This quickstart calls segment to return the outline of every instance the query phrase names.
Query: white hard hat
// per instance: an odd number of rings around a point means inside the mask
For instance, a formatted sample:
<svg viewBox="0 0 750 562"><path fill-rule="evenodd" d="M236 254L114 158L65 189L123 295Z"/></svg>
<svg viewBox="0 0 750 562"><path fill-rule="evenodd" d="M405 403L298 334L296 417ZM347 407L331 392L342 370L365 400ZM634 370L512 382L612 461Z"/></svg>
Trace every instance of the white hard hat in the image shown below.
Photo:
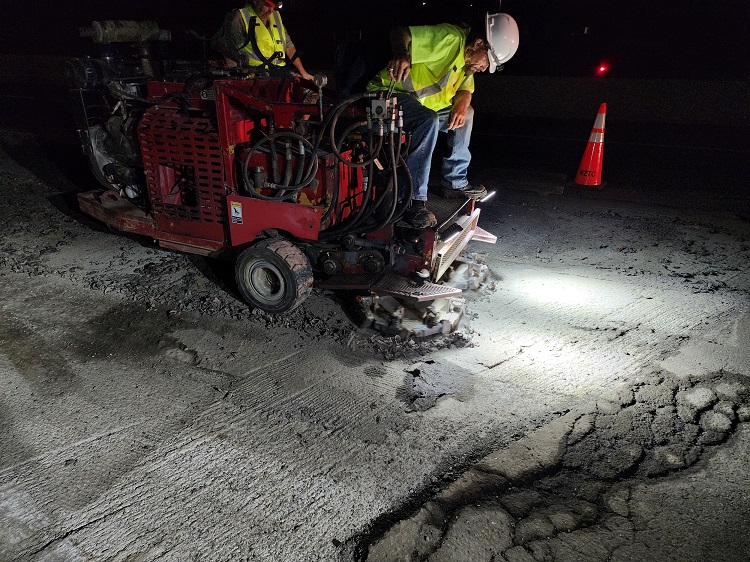
<svg viewBox="0 0 750 562"><path fill-rule="evenodd" d="M517 23L510 15L503 13L491 14L487 13L486 18L486 36L488 48L489 62L489 73L494 72L498 66L506 62L514 55L518 48L519 40L519 33Z"/></svg>

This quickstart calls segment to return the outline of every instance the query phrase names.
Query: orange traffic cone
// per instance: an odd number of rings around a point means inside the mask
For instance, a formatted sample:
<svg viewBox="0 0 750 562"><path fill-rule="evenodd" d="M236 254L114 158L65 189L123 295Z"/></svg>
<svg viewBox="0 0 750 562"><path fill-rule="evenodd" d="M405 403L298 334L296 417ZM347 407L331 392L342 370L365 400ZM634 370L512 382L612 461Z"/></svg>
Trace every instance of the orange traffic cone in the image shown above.
<svg viewBox="0 0 750 562"><path fill-rule="evenodd" d="M584 186L602 186L603 141L604 137L606 110L606 103L601 103L597 116L575 179L576 184Z"/></svg>

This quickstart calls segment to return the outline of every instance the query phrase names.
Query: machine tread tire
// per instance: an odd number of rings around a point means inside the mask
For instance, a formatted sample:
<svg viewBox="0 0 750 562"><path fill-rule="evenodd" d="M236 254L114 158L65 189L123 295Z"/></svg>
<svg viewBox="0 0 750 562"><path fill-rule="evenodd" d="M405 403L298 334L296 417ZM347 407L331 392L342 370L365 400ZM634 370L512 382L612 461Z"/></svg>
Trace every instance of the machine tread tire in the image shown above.
<svg viewBox="0 0 750 562"><path fill-rule="evenodd" d="M243 251L238 257L235 268L235 276L238 288L244 299L252 306L270 313L283 313L294 309L306 299L313 285L313 272L308 258L302 251L289 241L283 238L271 238L260 241Z"/></svg>

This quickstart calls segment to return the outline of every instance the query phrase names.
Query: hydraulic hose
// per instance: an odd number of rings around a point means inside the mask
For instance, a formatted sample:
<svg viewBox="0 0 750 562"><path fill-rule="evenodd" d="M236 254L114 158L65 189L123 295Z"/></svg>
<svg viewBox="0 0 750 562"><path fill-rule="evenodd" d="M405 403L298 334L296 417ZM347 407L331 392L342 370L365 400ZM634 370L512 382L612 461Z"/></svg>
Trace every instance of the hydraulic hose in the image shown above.
<svg viewBox="0 0 750 562"><path fill-rule="evenodd" d="M349 167L356 168L363 168L368 166L374 162L378 155L383 144L383 135L378 134L378 142L376 147L371 153L370 157L361 163L354 163L342 157L341 152L343 144L350 133L351 134L357 128L367 125L367 121L360 121L351 125L345 130L340 139L335 145L334 154L338 156L340 161ZM372 146L372 132L370 128L368 138L368 146ZM335 139L331 137L332 144L334 143Z"/></svg>
<svg viewBox="0 0 750 562"><path fill-rule="evenodd" d="M275 139L275 134L270 137L273 139L269 144L269 148L271 156L271 165L273 184L280 184L280 177L278 168L278 164Z"/></svg>
<svg viewBox="0 0 750 562"><path fill-rule="evenodd" d="M404 190L403 200L404 202L401 209L399 210L393 220L395 221L399 220L409 207L411 203L413 188L413 179L404 157L399 157L399 164L403 169L404 177L406 180L406 185Z"/></svg>
<svg viewBox="0 0 750 562"><path fill-rule="evenodd" d="M400 219L410 203L410 193L402 197L399 179L399 168L404 167L407 189L412 190L413 181L406 165L404 157L408 151L410 139L403 143L403 112L394 113L388 127L389 133L389 150L387 157L390 162L391 179L388 183L387 188L379 193L372 189L373 199L365 198L355 217L350 217L346 225L326 231L326 236L335 236L352 232L369 219L387 198L391 195L391 204L386 218L374 226L370 225L366 228L367 232L376 231ZM344 141L353 130L367 124L367 121L360 121L349 126L344 132L340 140L336 142L335 129L339 118L344 109L338 109L330 114L330 134L334 151L340 161L351 167L362 167L369 166L370 173L368 177L374 183L374 178L372 166L382 149L384 142L383 135L379 135L377 147L365 162L355 164L341 157L341 151ZM405 201L399 208L399 200ZM373 146L371 140L368 146ZM368 188L374 184L370 183Z"/></svg>
<svg viewBox="0 0 750 562"><path fill-rule="evenodd" d="M362 205L347 218L347 223L339 225L327 231L325 236L329 237L334 235L338 236L352 232L354 232L359 224L367 220L378 206L379 202L371 200L374 191L372 188L373 183L374 165L370 164L368 171L368 183L362 194Z"/></svg>
<svg viewBox="0 0 750 562"><path fill-rule="evenodd" d="M304 177L299 181L291 185L281 184L275 176L276 181L260 186L255 186L250 173L249 164L251 157L267 143L271 145L269 149L273 161L275 161L275 143L280 142L280 138L287 137L298 140L303 148L302 155L308 146L312 153L313 144L298 133L283 131L259 140L249 149L243 158L242 167L243 178L247 189L260 199L276 201L290 199L295 196L303 188L310 184L317 174L318 164L318 159L313 157L310 161ZM258 191L261 189L276 189L282 192L272 196L263 195ZM291 178L291 161L289 161L289 171L287 176ZM279 169L276 165L276 175Z"/></svg>
<svg viewBox="0 0 750 562"><path fill-rule="evenodd" d="M402 167L404 175L402 179L405 179L406 186L403 190L403 195L396 190L394 194L394 202L392 209L396 206L397 210L394 212L392 210L388 220L384 221L371 229L378 230L385 227L390 223L397 222L407 210L411 203L411 194L413 187L413 179L404 159L399 156L399 168ZM378 208L384 199L385 195L378 200L378 201L371 210L370 215ZM397 201L401 199L404 201L400 208L397 208ZM385 193L390 193L392 190L392 183L390 183L388 188ZM398 181L398 187L402 186L405 182Z"/></svg>
<svg viewBox="0 0 750 562"><path fill-rule="evenodd" d="M380 206L389 194L393 194L393 204L386 220L372 228L372 230L378 230L393 222L393 218L395 210L395 205L400 196L399 192L398 169L398 163L402 158L394 156L399 152L394 147L394 133L392 130L389 136L390 155L391 165L390 167L392 176L387 188L378 198L369 210L365 219L369 219L372 215ZM397 221L403 213L400 213L396 219ZM401 131L397 131L400 140Z"/></svg>
<svg viewBox="0 0 750 562"><path fill-rule="evenodd" d="M367 166L377 158L383 143L383 125L382 121L378 121L379 130L378 131L378 146L371 151L369 158L360 163L354 163L343 157L340 150L347 135L342 135L342 141L337 143L335 136L335 129L341 113L334 115L329 128L329 135L334 155L336 156L339 161L350 167L357 168L362 168ZM351 127L346 130L350 132ZM369 121L364 123L369 124Z"/></svg>
<svg viewBox="0 0 750 562"><path fill-rule="evenodd" d="M296 181L296 184L304 186L311 182L317 172L318 164L318 159L315 157L322 141L323 133L328 127L333 117L339 113L341 113L352 104L362 99L370 98L374 98L377 94L373 92L368 92L353 95L338 102L321 122L320 132L316 135L312 144L310 152L312 157L310 165L314 170L307 176L312 178L306 181ZM321 219L322 222L326 221L330 216L338 202L338 189L334 190L332 201ZM300 142L311 143L306 139L298 135ZM245 162L243 169L247 182L247 166ZM301 155L305 156L306 152L304 150Z"/></svg>
<svg viewBox="0 0 750 562"><path fill-rule="evenodd" d="M299 161L297 173L295 176L295 184L300 184L302 179L302 174L306 164L306 151L303 144L302 140L299 140Z"/></svg>
<svg viewBox="0 0 750 562"><path fill-rule="evenodd" d="M396 211L399 199L398 180L398 167L395 154L396 154L393 139L393 132L391 132L391 141L389 144L389 154L391 158L392 178L386 193L392 193L392 202L390 211L386 219L372 229L374 231L379 230L391 223Z"/></svg>
<svg viewBox="0 0 750 562"><path fill-rule="evenodd" d="M315 157L322 141L324 131L326 131L333 117L342 112L352 104L362 99L374 99L378 94L374 92L366 92L364 93L356 94L348 97L338 102L325 117L321 120L320 127L320 131L314 140L313 149L311 152L313 159L317 161ZM321 220L324 221L328 219L333 211L338 202L338 190L335 189L331 203L325 212Z"/></svg>
<svg viewBox="0 0 750 562"><path fill-rule="evenodd" d="M364 92L366 93L357 94L344 99L337 103L322 122L320 132L315 140L313 154L316 154L323 136L323 132L327 130L332 119L352 104L361 99L371 99L377 96L377 92Z"/></svg>
<svg viewBox="0 0 750 562"><path fill-rule="evenodd" d="M285 172L283 185L289 185L291 181L292 177L292 153L291 142L287 140L285 144Z"/></svg>
<svg viewBox="0 0 750 562"><path fill-rule="evenodd" d="M204 71L195 73L189 76L185 82L183 88L183 93L190 94L197 83L198 85L201 81L205 81L203 87L207 87L214 82L214 75L210 72Z"/></svg>

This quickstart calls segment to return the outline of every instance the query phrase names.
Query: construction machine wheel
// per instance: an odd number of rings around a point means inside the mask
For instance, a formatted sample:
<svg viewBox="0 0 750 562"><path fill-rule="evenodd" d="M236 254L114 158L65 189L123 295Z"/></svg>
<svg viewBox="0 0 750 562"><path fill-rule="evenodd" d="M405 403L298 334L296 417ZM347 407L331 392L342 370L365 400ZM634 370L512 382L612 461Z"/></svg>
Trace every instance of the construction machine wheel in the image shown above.
<svg viewBox="0 0 750 562"><path fill-rule="evenodd" d="M244 299L252 306L270 313L282 313L293 309L303 302L308 295L313 283L313 277L311 265L305 254L288 240L281 238L269 238L261 241L243 251L238 257L235 267L235 276L238 288Z"/></svg>

